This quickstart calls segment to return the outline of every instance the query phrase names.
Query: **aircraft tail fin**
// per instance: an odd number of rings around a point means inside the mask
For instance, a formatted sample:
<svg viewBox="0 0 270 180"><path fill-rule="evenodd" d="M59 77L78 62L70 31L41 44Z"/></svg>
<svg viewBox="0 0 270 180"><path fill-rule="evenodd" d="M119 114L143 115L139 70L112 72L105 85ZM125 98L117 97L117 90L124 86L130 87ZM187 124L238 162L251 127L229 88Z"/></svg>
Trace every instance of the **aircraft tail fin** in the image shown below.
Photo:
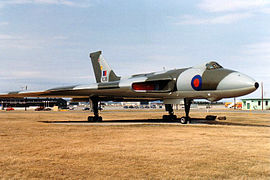
<svg viewBox="0 0 270 180"><path fill-rule="evenodd" d="M102 55L102 53L101 51L97 51L97 52L90 53L90 57L92 62L93 67L96 79L96 82L99 83L107 82L116 81L120 80L120 76L119 78L110 67Z"/></svg>

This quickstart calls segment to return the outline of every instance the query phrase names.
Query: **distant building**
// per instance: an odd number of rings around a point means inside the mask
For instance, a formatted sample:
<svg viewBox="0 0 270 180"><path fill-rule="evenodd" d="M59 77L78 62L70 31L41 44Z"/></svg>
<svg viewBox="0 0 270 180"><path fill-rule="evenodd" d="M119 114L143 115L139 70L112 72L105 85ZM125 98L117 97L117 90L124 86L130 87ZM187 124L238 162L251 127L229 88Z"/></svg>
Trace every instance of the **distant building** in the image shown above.
<svg viewBox="0 0 270 180"><path fill-rule="evenodd" d="M2 98L1 100L0 98L0 103L1 109L3 109L7 107L26 107L24 108L33 107L41 106L46 107L54 107L52 106L66 107L67 105L67 101L63 99L59 98Z"/></svg>
<svg viewBox="0 0 270 180"><path fill-rule="evenodd" d="M265 98L262 103L262 99L256 98L251 98L247 99L242 99L243 103L242 108L244 110L260 110L262 109L262 105L263 105L263 109L265 110L269 110L270 108L270 98Z"/></svg>
<svg viewBox="0 0 270 180"><path fill-rule="evenodd" d="M140 102L121 102L122 106L139 106L140 104Z"/></svg>

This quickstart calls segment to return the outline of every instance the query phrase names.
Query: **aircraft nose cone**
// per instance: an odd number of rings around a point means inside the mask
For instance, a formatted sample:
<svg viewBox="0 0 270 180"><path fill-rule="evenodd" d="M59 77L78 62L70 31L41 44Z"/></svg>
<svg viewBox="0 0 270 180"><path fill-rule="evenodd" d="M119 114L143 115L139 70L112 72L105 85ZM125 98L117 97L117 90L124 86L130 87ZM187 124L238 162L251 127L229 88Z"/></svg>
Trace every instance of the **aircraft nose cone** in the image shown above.
<svg viewBox="0 0 270 180"><path fill-rule="evenodd" d="M255 90L259 87L259 84L253 79L244 74L237 72L233 72L227 76L222 80L220 82L217 88L218 89L222 90L237 89L243 89L241 88L249 89L254 91Z"/></svg>
<svg viewBox="0 0 270 180"><path fill-rule="evenodd" d="M257 90L259 86L259 85L258 81L257 83L256 81L254 85Z"/></svg>

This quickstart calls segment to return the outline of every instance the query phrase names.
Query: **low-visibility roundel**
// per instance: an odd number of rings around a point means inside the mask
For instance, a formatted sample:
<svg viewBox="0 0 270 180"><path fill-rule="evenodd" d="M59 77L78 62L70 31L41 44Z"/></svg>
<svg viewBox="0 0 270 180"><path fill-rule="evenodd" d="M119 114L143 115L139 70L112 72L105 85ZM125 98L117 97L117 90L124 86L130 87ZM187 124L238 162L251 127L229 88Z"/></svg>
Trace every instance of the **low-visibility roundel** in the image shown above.
<svg viewBox="0 0 270 180"><path fill-rule="evenodd" d="M193 89L197 91L201 90L202 84L202 77L199 75L197 75L193 77L191 81L191 85Z"/></svg>

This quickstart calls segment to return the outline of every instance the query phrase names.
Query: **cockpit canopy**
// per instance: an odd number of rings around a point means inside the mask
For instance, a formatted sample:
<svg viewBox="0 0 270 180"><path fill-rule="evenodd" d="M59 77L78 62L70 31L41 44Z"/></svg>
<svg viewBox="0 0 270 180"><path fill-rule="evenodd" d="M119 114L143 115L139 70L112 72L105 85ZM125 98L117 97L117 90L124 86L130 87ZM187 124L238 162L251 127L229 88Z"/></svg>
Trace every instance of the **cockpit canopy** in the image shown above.
<svg viewBox="0 0 270 180"><path fill-rule="evenodd" d="M206 69L209 70L219 69L224 68L216 62L212 61L206 64Z"/></svg>

